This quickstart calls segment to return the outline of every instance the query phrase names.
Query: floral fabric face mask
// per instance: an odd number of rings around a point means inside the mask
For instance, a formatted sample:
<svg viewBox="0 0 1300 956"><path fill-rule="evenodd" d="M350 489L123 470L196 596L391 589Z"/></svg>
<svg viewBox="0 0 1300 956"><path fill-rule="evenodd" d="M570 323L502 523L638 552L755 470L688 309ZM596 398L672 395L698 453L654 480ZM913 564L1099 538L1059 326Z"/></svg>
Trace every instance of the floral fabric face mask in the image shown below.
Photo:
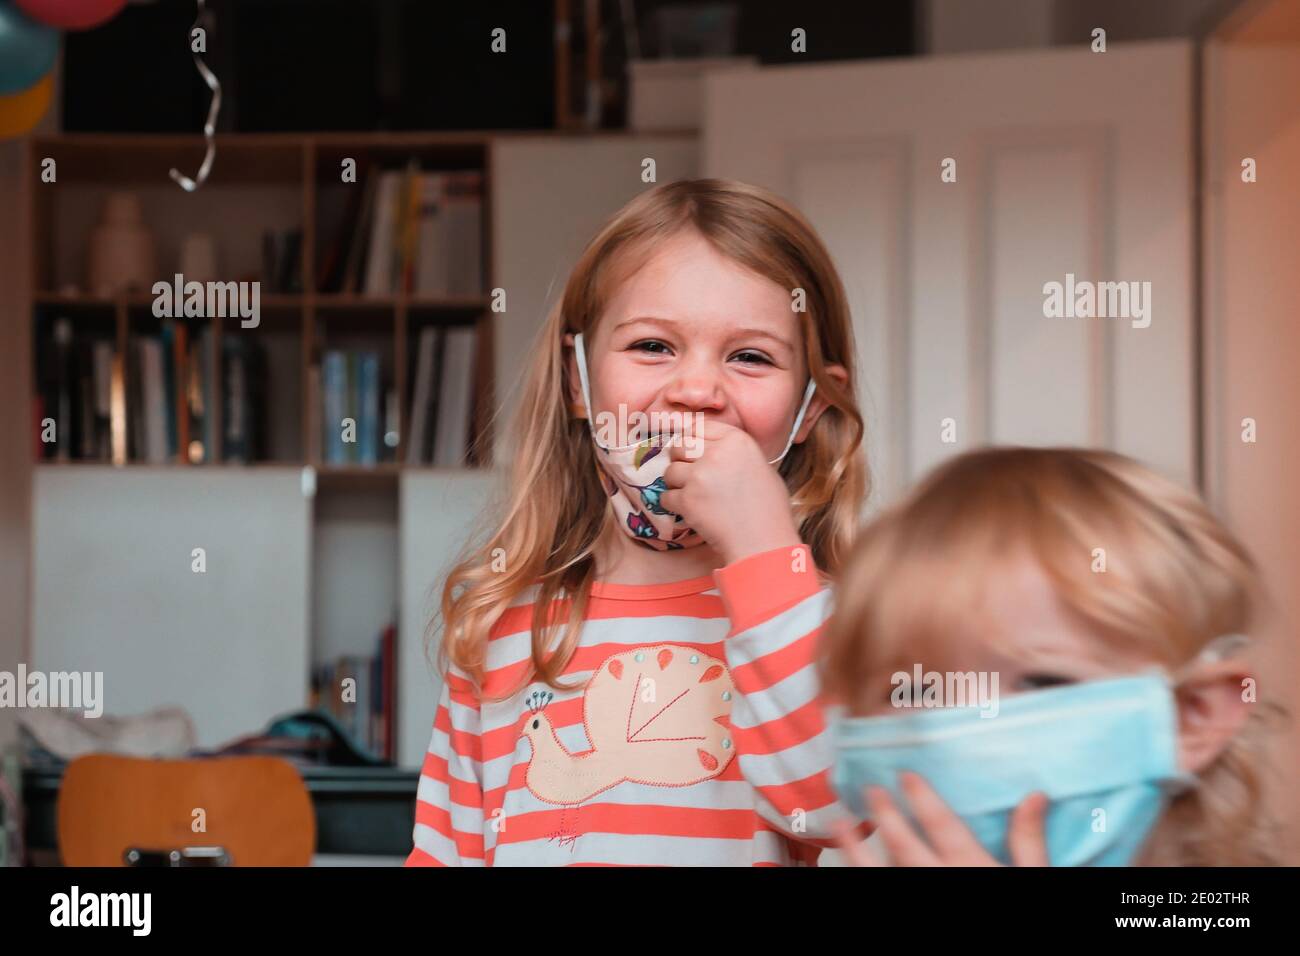
<svg viewBox="0 0 1300 956"><path fill-rule="evenodd" d="M664 474L672 460L665 450L679 440L677 435L660 433L631 444L620 446L604 446L597 437L593 416L589 382L582 333L576 333L574 338L577 363L593 442L597 450L598 471L620 528L637 542L659 551L683 549L703 544L705 540L678 515L668 511L660 504L660 495L667 490ZM787 454L802 423L815 388L815 382L810 377L801 405L782 454L768 463L778 465Z"/></svg>

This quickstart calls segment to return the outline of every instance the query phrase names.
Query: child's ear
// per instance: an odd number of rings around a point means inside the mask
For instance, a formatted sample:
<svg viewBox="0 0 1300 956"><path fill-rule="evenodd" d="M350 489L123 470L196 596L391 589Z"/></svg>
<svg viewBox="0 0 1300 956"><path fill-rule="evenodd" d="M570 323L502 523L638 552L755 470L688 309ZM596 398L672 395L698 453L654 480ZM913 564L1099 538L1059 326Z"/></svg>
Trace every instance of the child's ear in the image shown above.
<svg viewBox="0 0 1300 956"><path fill-rule="evenodd" d="M1179 719L1179 768L1197 774L1213 762L1245 724L1252 704L1246 698L1245 683L1250 676L1240 660L1228 660L1200 667L1180 683L1176 690Z"/></svg>
<svg viewBox="0 0 1300 956"><path fill-rule="evenodd" d="M562 339L563 351L563 361L566 372L570 415L576 418L587 418L588 416L583 398L576 357L576 351L573 332L565 332Z"/></svg>
<svg viewBox="0 0 1300 956"><path fill-rule="evenodd" d="M831 405L823 398L820 390L815 390L804 419L798 432L794 439L794 444L799 444L806 440L816 422L822 413ZM835 364L825 366L826 373L833 378L843 387L848 388L848 374L843 366Z"/></svg>

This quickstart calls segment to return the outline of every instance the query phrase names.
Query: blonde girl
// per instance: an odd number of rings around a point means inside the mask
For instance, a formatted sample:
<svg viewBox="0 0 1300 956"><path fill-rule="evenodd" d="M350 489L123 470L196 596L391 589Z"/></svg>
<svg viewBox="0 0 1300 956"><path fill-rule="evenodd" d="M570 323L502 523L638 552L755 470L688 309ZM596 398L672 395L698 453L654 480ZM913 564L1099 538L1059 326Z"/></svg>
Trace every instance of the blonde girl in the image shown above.
<svg viewBox="0 0 1300 956"><path fill-rule="evenodd" d="M863 421L855 402L854 344L844 290L823 244L800 213L767 191L731 181L697 180L659 185L626 204L588 244L539 336L523 381L505 486L442 588L440 645L444 683L420 783L410 865L787 865L811 862L832 839L831 821L844 813L829 787L829 753L814 671L814 646L829 610L829 586L850 548L868 482L862 450Z"/></svg>

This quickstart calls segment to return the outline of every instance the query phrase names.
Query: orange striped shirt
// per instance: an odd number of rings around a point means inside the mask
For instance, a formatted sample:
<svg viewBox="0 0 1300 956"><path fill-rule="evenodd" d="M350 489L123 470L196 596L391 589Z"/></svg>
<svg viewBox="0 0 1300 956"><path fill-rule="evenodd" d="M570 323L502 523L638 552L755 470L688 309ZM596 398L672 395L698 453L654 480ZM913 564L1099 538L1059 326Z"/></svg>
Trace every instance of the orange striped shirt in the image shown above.
<svg viewBox="0 0 1300 956"><path fill-rule="evenodd" d="M561 692L535 681L505 701L480 701L466 676L454 667L446 674L419 785L412 849L406 865L814 865L821 848L833 845L829 821L847 815L830 786L831 753L814 667L815 644L831 608L831 592L818 573L807 545L753 554L706 576L660 585L595 584L577 648L561 680L575 689ZM533 589L503 614L490 632L485 683L487 692L516 684L530 663ZM551 613L565 615L567 601L556 601Z"/></svg>

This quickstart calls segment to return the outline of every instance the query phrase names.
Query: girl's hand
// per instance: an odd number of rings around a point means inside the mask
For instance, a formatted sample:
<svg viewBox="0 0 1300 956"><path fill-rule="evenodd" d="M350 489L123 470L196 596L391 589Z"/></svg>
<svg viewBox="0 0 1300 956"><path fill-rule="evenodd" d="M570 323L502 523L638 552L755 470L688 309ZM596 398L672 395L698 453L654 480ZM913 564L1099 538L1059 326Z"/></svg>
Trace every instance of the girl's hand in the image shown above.
<svg viewBox="0 0 1300 956"><path fill-rule="evenodd" d="M674 445L668 449L672 462L664 473L664 482L670 490L659 495L662 507L683 517L729 564L748 556L781 547L796 547L802 543L795 524L787 488L777 469L768 462L755 440L743 429L714 420L705 420L702 432L693 434L684 445Z"/></svg>
<svg viewBox="0 0 1300 956"><path fill-rule="evenodd" d="M918 774L906 772L900 774L901 784L925 837L919 836L883 787L866 787L864 794L881 839L896 866L997 866L1001 864L987 852L936 792ZM1013 811L1008 832L1008 844L1013 866L1049 866L1043 829L1047 798L1041 791L1028 795ZM838 841L849 863L858 866L884 866L857 837L851 825L842 822L836 825Z"/></svg>

